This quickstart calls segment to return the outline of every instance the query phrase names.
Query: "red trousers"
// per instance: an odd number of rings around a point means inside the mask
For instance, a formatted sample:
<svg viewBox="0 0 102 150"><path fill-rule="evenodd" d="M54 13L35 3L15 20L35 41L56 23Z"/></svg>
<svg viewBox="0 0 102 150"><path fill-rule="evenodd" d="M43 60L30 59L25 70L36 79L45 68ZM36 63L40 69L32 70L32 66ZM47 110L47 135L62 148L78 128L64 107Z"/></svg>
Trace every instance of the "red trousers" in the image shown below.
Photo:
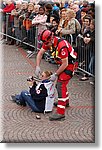
<svg viewBox="0 0 102 150"><path fill-rule="evenodd" d="M56 87L57 89L58 94L58 98L57 113L60 114L65 114L65 109L66 103L69 103L69 97L67 89L67 84L68 86L69 80L73 77L71 75L67 74L64 72L63 72L59 75ZM73 69L73 65L71 70L72 72Z"/></svg>

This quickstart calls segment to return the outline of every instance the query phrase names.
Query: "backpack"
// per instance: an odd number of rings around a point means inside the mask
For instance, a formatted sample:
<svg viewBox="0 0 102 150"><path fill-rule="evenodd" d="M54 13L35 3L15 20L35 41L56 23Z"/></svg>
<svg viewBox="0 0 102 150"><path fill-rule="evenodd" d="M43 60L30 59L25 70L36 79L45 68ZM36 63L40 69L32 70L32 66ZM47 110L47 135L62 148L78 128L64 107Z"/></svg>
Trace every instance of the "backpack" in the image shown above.
<svg viewBox="0 0 102 150"><path fill-rule="evenodd" d="M65 41L63 40L67 40L66 39L62 37L63 38L58 38L57 46L54 48L53 49L54 53L55 52L54 58L56 61L60 61L60 59L56 57L57 48L60 42ZM74 64L72 63L76 62L76 58L74 58L70 55L69 51L67 52L69 53L68 62L70 64ZM67 44L66 46L64 46L61 48L59 53L61 53L61 51L63 48L67 48L68 50L68 48ZM76 51L76 53L77 53L77 52Z"/></svg>

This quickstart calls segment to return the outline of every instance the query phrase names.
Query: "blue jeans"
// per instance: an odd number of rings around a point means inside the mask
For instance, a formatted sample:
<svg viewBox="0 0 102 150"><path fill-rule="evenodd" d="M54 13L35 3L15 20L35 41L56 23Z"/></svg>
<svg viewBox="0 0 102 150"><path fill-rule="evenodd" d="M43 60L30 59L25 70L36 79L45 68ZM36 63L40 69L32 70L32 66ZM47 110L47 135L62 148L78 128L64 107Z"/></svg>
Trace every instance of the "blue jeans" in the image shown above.
<svg viewBox="0 0 102 150"><path fill-rule="evenodd" d="M95 75L95 56L93 55L92 54L89 65L89 70L91 74Z"/></svg>
<svg viewBox="0 0 102 150"><path fill-rule="evenodd" d="M25 103L29 105L31 109L35 112L42 112L36 107L35 103L30 94L28 91L22 91L20 95L16 95L16 100L19 101L23 104L25 104Z"/></svg>

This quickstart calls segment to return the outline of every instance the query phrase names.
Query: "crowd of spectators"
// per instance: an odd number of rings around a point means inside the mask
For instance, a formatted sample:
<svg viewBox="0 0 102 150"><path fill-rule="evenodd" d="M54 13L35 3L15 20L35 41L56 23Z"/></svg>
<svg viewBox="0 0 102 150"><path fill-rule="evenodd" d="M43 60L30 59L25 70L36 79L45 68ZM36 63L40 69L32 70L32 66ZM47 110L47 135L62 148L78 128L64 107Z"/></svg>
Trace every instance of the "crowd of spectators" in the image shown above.
<svg viewBox="0 0 102 150"><path fill-rule="evenodd" d="M22 41L25 41L33 45L35 44L35 27L38 27L38 40L40 40L40 36L43 30L48 29L50 29L56 35L62 37L64 37L72 35L73 39L73 45L76 44L76 37L80 34L83 40L84 45L87 47L92 47L87 49L89 50L91 51L86 54L90 56L88 63L87 71L91 72L89 73L95 74L94 69L92 69L94 65L95 51L95 46L93 46L95 42L95 3L96 2L90 3L86 0L70 0L58 2L46 1L33 2L32 0L31 2L23 1L22 2L19 0L18 1L12 0L2 0L1 2L0 0L1 5L0 6L0 14L2 17L1 24L2 32L14 37ZM7 40L7 44L11 45L12 44L16 44L17 46L21 43L17 40L13 40L13 39L8 37ZM2 40L3 39L6 38L5 35L4 36L0 36ZM38 44L38 48L40 48L40 44ZM29 47L30 50L35 50L33 49ZM7 19L7 15L8 17L8 22Z"/></svg>

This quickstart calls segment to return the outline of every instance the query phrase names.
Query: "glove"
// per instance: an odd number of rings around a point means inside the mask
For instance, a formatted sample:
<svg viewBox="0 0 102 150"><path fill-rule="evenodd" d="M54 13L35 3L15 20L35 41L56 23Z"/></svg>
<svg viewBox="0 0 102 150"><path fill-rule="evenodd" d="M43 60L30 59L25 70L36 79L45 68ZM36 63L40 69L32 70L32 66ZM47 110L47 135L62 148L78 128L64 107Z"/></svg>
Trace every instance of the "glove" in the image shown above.
<svg viewBox="0 0 102 150"><path fill-rule="evenodd" d="M39 66L36 66L35 73L35 74L38 78L41 72L41 70Z"/></svg>
<svg viewBox="0 0 102 150"><path fill-rule="evenodd" d="M57 74L55 73L50 76L50 80L54 82L57 78Z"/></svg>

